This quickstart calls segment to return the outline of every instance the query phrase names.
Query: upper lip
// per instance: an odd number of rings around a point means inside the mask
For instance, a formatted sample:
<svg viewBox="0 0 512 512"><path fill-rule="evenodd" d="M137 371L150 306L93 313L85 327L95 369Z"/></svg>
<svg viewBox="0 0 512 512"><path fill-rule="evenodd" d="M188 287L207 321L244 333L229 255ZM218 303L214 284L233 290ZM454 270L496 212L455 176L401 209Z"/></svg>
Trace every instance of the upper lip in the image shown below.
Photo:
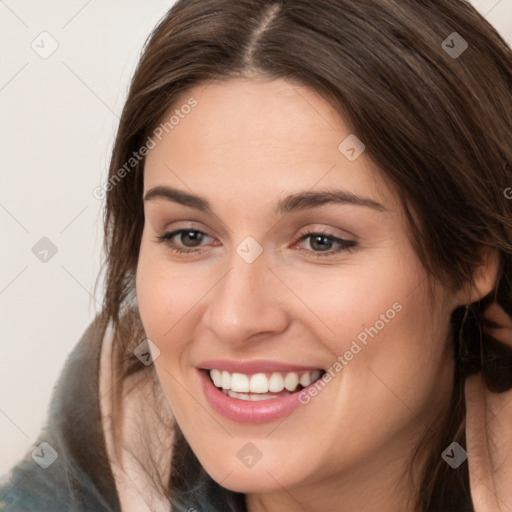
<svg viewBox="0 0 512 512"><path fill-rule="evenodd" d="M196 366L200 369L209 370L214 369L226 371L232 373L237 372L247 374L273 372L293 372L322 370L321 367L299 365L269 360L242 360L220 359L213 359L205 361Z"/></svg>

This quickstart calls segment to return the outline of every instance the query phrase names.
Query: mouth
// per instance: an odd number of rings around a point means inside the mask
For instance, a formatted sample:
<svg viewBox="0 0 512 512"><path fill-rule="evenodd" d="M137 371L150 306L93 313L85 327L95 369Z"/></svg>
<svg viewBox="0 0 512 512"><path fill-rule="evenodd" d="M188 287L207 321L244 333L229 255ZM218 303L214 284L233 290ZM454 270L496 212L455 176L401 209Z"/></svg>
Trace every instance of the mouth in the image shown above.
<svg viewBox="0 0 512 512"><path fill-rule="evenodd" d="M259 401L268 400L291 395L298 393L303 389L319 380L327 372L323 369L294 372L262 372L250 374L231 372L215 369L201 369L200 371L205 374L211 383L220 391L225 395L238 400L249 401Z"/></svg>

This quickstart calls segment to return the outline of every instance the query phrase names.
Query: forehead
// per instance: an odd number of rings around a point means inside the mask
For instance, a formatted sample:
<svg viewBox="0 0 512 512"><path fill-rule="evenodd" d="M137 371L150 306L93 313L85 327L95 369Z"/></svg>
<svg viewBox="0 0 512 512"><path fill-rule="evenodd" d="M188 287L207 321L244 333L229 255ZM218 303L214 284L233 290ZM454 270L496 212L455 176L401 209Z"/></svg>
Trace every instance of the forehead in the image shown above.
<svg viewBox="0 0 512 512"><path fill-rule="evenodd" d="M181 95L161 119L159 137L153 137L156 144L147 156L145 168L145 189L162 184L178 184L181 177L191 189L209 190L210 186L215 188L251 185L251 190L267 194L305 189L342 187L350 192L371 195L389 207L396 206L396 200L375 166L364 151L355 160L353 151L345 152L355 147L356 155L363 147L338 112L314 90L282 80L267 81L247 79L234 79L226 82L212 82L195 86Z"/></svg>

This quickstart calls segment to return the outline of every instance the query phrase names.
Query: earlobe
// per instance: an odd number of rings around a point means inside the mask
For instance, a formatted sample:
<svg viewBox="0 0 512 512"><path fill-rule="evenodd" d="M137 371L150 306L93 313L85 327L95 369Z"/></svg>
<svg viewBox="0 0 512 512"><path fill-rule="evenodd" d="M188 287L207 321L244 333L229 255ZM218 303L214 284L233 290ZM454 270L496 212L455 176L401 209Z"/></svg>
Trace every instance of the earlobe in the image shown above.
<svg viewBox="0 0 512 512"><path fill-rule="evenodd" d="M500 267L500 258L499 251L495 249L485 247L481 249L481 264L475 267L473 273L473 279L472 283L460 290L459 299L462 304L470 304L480 300L491 292L495 287Z"/></svg>

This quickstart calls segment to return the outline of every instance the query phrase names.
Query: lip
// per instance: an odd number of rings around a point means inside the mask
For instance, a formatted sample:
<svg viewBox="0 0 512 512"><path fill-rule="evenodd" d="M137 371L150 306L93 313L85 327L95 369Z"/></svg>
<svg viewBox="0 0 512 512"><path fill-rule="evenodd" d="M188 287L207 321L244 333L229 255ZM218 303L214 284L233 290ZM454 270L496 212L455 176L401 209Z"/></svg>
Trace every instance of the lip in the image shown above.
<svg viewBox="0 0 512 512"><path fill-rule="evenodd" d="M248 375L256 373L279 372L304 372L308 371L323 370L323 368L319 367L297 365L281 362L269 360L252 360L248 361L240 360L216 359L201 362L196 368L207 370L216 369L233 373L243 373Z"/></svg>
<svg viewBox="0 0 512 512"><path fill-rule="evenodd" d="M201 381L202 388L206 398L213 410L222 416L230 420L238 423L255 424L260 424L267 423L278 420L289 415L303 404L299 400L299 395L316 383L313 383L299 391L286 396L259 401L249 401L232 398L225 394L216 387L210 379L207 370L195 368Z"/></svg>

